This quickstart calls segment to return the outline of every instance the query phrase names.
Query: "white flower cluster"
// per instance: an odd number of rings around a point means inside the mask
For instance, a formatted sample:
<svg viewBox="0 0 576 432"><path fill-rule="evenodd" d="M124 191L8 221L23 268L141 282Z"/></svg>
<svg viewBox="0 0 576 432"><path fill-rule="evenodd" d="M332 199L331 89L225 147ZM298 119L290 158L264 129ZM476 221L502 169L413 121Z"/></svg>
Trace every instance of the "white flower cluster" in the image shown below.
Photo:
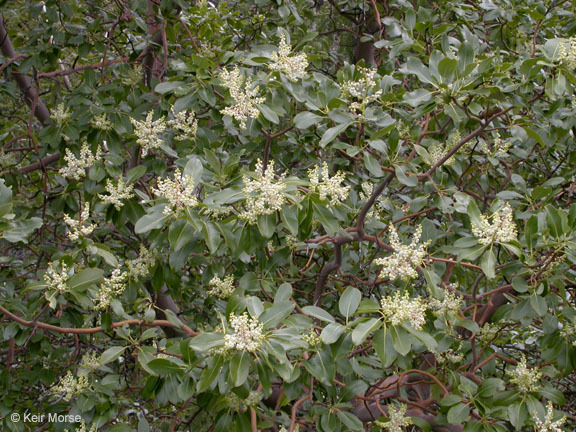
<svg viewBox="0 0 576 432"><path fill-rule="evenodd" d="M141 121L131 118L130 119L134 127L134 133L137 137L136 141L142 148L142 157L146 157L150 151L160 148L163 143L163 141L160 136L165 130L167 126L165 118L161 116L158 120L153 120L154 113L152 109L148 113L145 120Z"/></svg>
<svg viewBox="0 0 576 432"><path fill-rule="evenodd" d="M194 191L194 180L190 176L181 174L180 169L175 169L174 180L169 178L163 179L157 178L157 188L153 188L152 191L157 197L167 199L169 203L163 210L163 215L171 215L188 207L194 207L198 205L198 201Z"/></svg>
<svg viewBox="0 0 576 432"><path fill-rule="evenodd" d="M49 288L55 290L60 293L65 293L68 289L67 282L69 278L69 270L70 270L66 264L61 262L60 265L60 271L54 270L54 263L50 262L43 278Z"/></svg>
<svg viewBox="0 0 576 432"><path fill-rule="evenodd" d="M259 349L263 343L265 336L263 333L263 324L259 322L256 318L250 318L245 311L242 315L230 314L230 325L234 331L234 333L225 335L225 348L229 350L243 350L253 353Z"/></svg>
<svg viewBox="0 0 576 432"><path fill-rule="evenodd" d="M168 124L173 128L180 132L175 138L178 141L182 141L188 139L194 139L196 135L198 127L198 122L195 117L195 113L192 109L190 112L182 111L176 113L173 120L169 120Z"/></svg>
<svg viewBox="0 0 576 432"><path fill-rule="evenodd" d="M308 334L302 336L302 340L307 343L309 347L314 348L322 343L321 337L313 330L315 329L311 329Z"/></svg>
<svg viewBox="0 0 576 432"><path fill-rule="evenodd" d="M433 353L437 362L440 364L447 362L454 363L458 363L462 361L464 357L463 353L456 352L451 348L441 353L433 352Z"/></svg>
<svg viewBox="0 0 576 432"><path fill-rule="evenodd" d="M138 63L132 66L127 72L123 72L120 79L122 84L129 87L137 85L143 81L143 75L144 77L142 65L138 61Z"/></svg>
<svg viewBox="0 0 576 432"><path fill-rule="evenodd" d="M84 142L80 150L80 154L78 158L67 148L64 159L67 163L67 166L60 169L59 172L62 176L79 180L86 176L86 169L93 165L100 157L101 150L99 145L94 155L91 151L87 142Z"/></svg>
<svg viewBox="0 0 576 432"><path fill-rule="evenodd" d="M405 280L416 278L418 275L416 268L422 264L426 255L426 248L430 242L419 244L422 231L422 226L418 226L412 237L412 241L410 245L403 245L400 241L396 230L393 224L390 224L390 243L394 250L392 256L376 259L373 263L383 266L379 275L380 278L387 278L393 280L399 277Z"/></svg>
<svg viewBox="0 0 576 432"><path fill-rule="evenodd" d="M540 420L536 412L532 412L532 415L535 420L535 424L534 429L537 432L563 432L562 425L566 422L567 418L565 416L560 419L556 421L553 421L554 417L554 409L552 401L548 401L547 408L547 412L544 421Z"/></svg>
<svg viewBox="0 0 576 432"><path fill-rule="evenodd" d="M386 203L386 199L381 193L377 198L375 204L371 207L366 216L366 219L369 220L375 216L379 216L385 209ZM374 184L370 181L366 181L361 184L361 190L359 193L359 197L361 201L367 201L373 193L374 188Z"/></svg>
<svg viewBox="0 0 576 432"><path fill-rule="evenodd" d="M576 324L574 323L569 323L565 325L564 326L560 331L561 336L567 340L571 345L576 347Z"/></svg>
<svg viewBox="0 0 576 432"><path fill-rule="evenodd" d="M461 310L463 302L462 297L458 296L453 292L448 290L444 290L444 297L442 301L435 298L433 298L429 301L430 307L433 311L435 315L440 316L457 316Z"/></svg>
<svg viewBox="0 0 576 432"><path fill-rule="evenodd" d="M499 133L496 133L493 144L492 149L490 149L486 141L482 140L481 143L481 147L482 151L489 155L491 155L497 158L503 158L507 156L510 148L512 144L512 140L506 140L506 141L502 139Z"/></svg>
<svg viewBox="0 0 576 432"><path fill-rule="evenodd" d="M519 387L522 392L537 392L540 388L539 382L543 374L536 368L527 368L526 357L523 357L518 363L515 369L506 371L509 376L511 377L510 382Z"/></svg>
<svg viewBox="0 0 576 432"><path fill-rule="evenodd" d="M245 399L241 399L239 396L232 392L229 392L225 397L226 401L232 410L239 412L243 412L249 407L254 407L258 405L263 396L262 392L256 391L251 391Z"/></svg>
<svg viewBox="0 0 576 432"><path fill-rule="evenodd" d="M98 369L100 366L100 357L97 352L93 351L84 354L81 361L80 368L86 370L90 371L91 370Z"/></svg>
<svg viewBox="0 0 576 432"><path fill-rule="evenodd" d="M98 432L98 429L97 425L93 425L88 429L87 430L87 425L85 421L83 419L80 424L80 427L75 429L75 432ZM65 429L64 432L68 432L68 429Z"/></svg>
<svg viewBox="0 0 576 432"><path fill-rule="evenodd" d="M426 321L425 314L427 306L424 300L420 297L411 299L407 291L401 296L397 290L393 296L388 296L381 298L380 304L381 308L380 312L387 322L394 326L398 325L404 322L409 322L416 330L421 330Z"/></svg>
<svg viewBox="0 0 576 432"><path fill-rule="evenodd" d="M0 168L12 168L18 163L14 152L6 152L2 149L0 149Z"/></svg>
<svg viewBox="0 0 576 432"><path fill-rule="evenodd" d="M263 163L258 159L255 169L258 179L252 180L246 176L243 177L244 186L243 191L246 195L245 210L239 214L240 218L247 221L250 225L256 223L258 216L273 214L280 209L286 200L282 193L285 189L286 185L283 181L283 175L277 183L274 178L274 161L270 161L263 175L262 173Z"/></svg>
<svg viewBox="0 0 576 432"><path fill-rule="evenodd" d="M106 185L106 189L107 195L98 194L98 198L106 203L114 205L117 210L120 210L124 205L123 200L127 200L134 197L133 190L133 185L127 185L121 176L115 186L110 179L107 179Z"/></svg>
<svg viewBox="0 0 576 432"><path fill-rule="evenodd" d="M559 45L558 50L558 58L560 62L565 64L569 69L576 69L576 37L570 37L567 42Z"/></svg>
<svg viewBox="0 0 576 432"><path fill-rule="evenodd" d="M232 117L239 122L241 128L246 129L246 122L248 118L258 118L259 112L257 105L265 102L265 97L257 97L259 89L257 85L251 88L251 80L247 79L245 83L238 67L236 67L230 72L224 69L220 75L224 86L228 88L231 95L235 102L233 106L224 108L220 113Z"/></svg>
<svg viewBox="0 0 576 432"><path fill-rule="evenodd" d="M379 427L390 432L404 432L404 427L412 425L414 423L410 417L406 417L407 408L407 404L399 404L395 406L393 405L387 405L388 417L388 421L384 422L378 421L374 423Z"/></svg>
<svg viewBox="0 0 576 432"><path fill-rule="evenodd" d="M211 288L208 292L208 295L214 296L223 299L230 297L233 293L235 289L234 284L234 277L231 275L226 276L223 280L216 275L215 274L209 283Z"/></svg>
<svg viewBox="0 0 576 432"><path fill-rule="evenodd" d="M142 245L140 245L139 255L136 259L127 261L128 273L130 277L138 278L147 276L149 273L149 268L154 264L156 260L156 256L145 247Z"/></svg>
<svg viewBox="0 0 576 432"><path fill-rule="evenodd" d="M446 144L444 146L439 144L435 144L430 147L429 152L431 165L434 165L444 158L453 147L458 144L461 139L461 135L459 131L456 130L451 133ZM455 155L453 155L445 161L444 165L449 166L453 164L456 160Z"/></svg>
<svg viewBox="0 0 576 432"><path fill-rule="evenodd" d="M73 397L81 394L85 391L90 389L90 385L87 376L81 376L75 377L70 370L65 376L60 378L58 386L53 387L52 391L55 393L64 393L64 399L69 402Z"/></svg>
<svg viewBox="0 0 576 432"><path fill-rule="evenodd" d="M489 245L495 243L507 243L516 239L517 235L517 228L513 220L513 211L509 204L506 204L496 212L491 215L490 219L484 215L481 216L481 222L480 227L473 223L472 230L473 234L477 237L480 244L485 245Z"/></svg>
<svg viewBox="0 0 576 432"><path fill-rule="evenodd" d="M86 202L78 220L72 219L68 214L64 214L63 219L65 223L69 226L68 234L68 238L73 241L77 241L80 237L85 237L91 234L97 226L96 224L87 224L89 217L90 209L90 205Z"/></svg>
<svg viewBox="0 0 576 432"><path fill-rule="evenodd" d="M381 97L382 93L381 89L374 91L378 84L376 81L375 76L377 72L376 69L370 68L365 68L358 66L357 69L361 74L361 78L357 81L346 81L341 86L341 92L343 97L347 97L350 96L357 100L349 104L350 111L362 116L364 110L368 104L377 100Z"/></svg>
<svg viewBox="0 0 576 432"><path fill-rule="evenodd" d="M70 108L66 107L64 103L60 103L56 107L51 114L51 118L59 125L63 125L64 124L70 119L71 115Z"/></svg>
<svg viewBox="0 0 576 432"><path fill-rule="evenodd" d="M113 298L123 293L126 287L127 274L122 272L119 268L112 271L110 278L104 278L104 282L102 283L95 299L94 310L103 310L107 308Z"/></svg>
<svg viewBox="0 0 576 432"><path fill-rule="evenodd" d="M341 184L345 179L345 174L340 171L332 177L329 176L329 171L327 162L323 162L321 172L318 165L308 171L308 176L310 181L309 192L318 192L320 200L325 201L327 198L333 206L338 205L347 199L350 188L350 186L341 186ZM322 181L319 180L321 174Z"/></svg>
<svg viewBox="0 0 576 432"><path fill-rule="evenodd" d="M285 74L290 81L295 81L299 78L305 76L308 65L308 62L306 54L300 54L290 57L292 50L291 46L286 43L286 39L284 34L282 33L278 51L271 54L271 57L274 63L270 64L269 68L275 71L279 71Z"/></svg>
<svg viewBox="0 0 576 432"><path fill-rule="evenodd" d="M112 125L111 123L108 119L106 115L106 113L102 113L102 114L94 116L90 122L90 125L96 129L99 129L105 131L112 129Z"/></svg>

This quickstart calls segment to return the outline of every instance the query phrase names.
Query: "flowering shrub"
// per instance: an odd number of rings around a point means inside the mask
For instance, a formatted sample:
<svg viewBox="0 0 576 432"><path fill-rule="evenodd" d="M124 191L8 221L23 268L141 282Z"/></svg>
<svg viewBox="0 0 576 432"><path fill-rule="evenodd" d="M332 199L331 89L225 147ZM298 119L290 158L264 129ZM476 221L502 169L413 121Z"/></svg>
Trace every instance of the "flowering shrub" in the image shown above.
<svg viewBox="0 0 576 432"><path fill-rule="evenodd" d="M576 332L576 218L575 189L576 47L572 3L539 0L467 2L300 0L195 1L169 0L16 2L4 2L0 22L0 119L0 337L0 429L10 431L288 431L292 432L407 431L478 432L575 430ZM10 412L79 414L80 424L16 423Z"/></svg>

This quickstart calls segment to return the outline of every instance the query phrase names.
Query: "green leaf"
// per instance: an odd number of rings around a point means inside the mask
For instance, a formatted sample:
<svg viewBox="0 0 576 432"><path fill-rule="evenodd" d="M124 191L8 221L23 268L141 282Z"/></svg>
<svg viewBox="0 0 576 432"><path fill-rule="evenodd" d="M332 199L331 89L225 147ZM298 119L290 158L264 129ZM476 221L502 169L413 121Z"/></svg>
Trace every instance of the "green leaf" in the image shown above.
<svg viewBox="0 0 576 432"><path fill-rule="evenodd" d="M382 177L384 174L379 162L371 155L367 152L364 152L363 155L364 163L366 167L371 174L376 177Z"/></svg>
<svg viewBox="0 0 576 432"><path fill-rule="evenodd" d="M386 328L382 328L376 332L373 339L373 346L382 364L382 367L386 368L390 366L396 360L397 354L393 346L392 338L390 332L386 332Z"/></svg>
<svg viewBox="0 0 576 432"><path fill-rule="evenodd" d="M235 388L236 387L241 386L247 380L250 369L250 365L252 361L251 357L248 353L244 351L240 351L235 354L230 361L230 366L229 366L233 384Z"/></svg>
<svg viewBox="0 0 576 432"><path fill-rule="evenodd" d="M259 216L257 220L257 224L260 234L265 238L271 238L275 231L276 227L276 218L274 214L270 215L263 215Z"/></svg>
<svg viewBox="0 0 576 432"><path fill-rule="evenodd" d="M363 424L360 419L353 414L349 412L345 411L338 411L337 416L340 420L346 427L346 431L354 431L361 432L365 430Z"/></svg>
<svg viewBox="0 0 576 432"><path fill-rule="evenodd" d="M170 82L164 82L157 85L154 90L156 93L163 94L171 93L172 92L185 84L185 82L181 81L172 81Z"/></svg>
<svg viewBox="0 0 576 432"><path fill-rule="evenodd" d="M118 347L112 347L103 352L100 357L99 362L100 365L104 365L112 362L118 359L121 355L127 348L128 347L120 347L116 346Z"/></svg>
<svg viewBox="0 0 576 432"><path fill-rule="evenodd" d="M83 291L87 288L103 281L103 277L104 271L100 269L94 268L88 268L81 271L77 274L71 277L67 282L67 284L70 290L79 292Z"/></svg>
<svg viewBox="0 0 576 432"><path fill-rule="evenodd" d="M406 356L411 349L412 343L411 338L402 327L390 326L389 332L392 338L393 347L399 355Z"/></svg>
<svg viewBox="0 0 576 432"><path fill-rule="evenodd" d="M201 393L207 390L211 385L216 378L220 373L224 361L223 356L217 355L209 358L207 365L202 372L200 379L197 384L197 392Z"/></svg>
<svg viewBox="0 0 576 432"><path fill-rule="evenodd" d="M179 374L183 372L183 366L179 365L168 359L163 359L157 358L147 363L147 366L152 370L159 375L166 375Z"/></svg>
<svg viewBox="0 0 576 432"><path fill-rule="evenodd" d="M314 125L322 121L322 117L307 111L297 114L294 118L294 125L299 129L306 129L313 125Z"/></svg>
<svg viewBox="0 0 576 432"><path fill-rule="evenodd" d="M147 167L143 165L138 165L128 171L124 180L125 184L130 184L134 182L139 179L147 173Z"/></svg>
<svg viewBox="0 0 576 432"><path fill-rule="evenodd" d="M335 318L329 313L323 309L315 306L305 306L302 310L304 313L308 315L318 319L322 321L334 323L336 322Z"/></svg>
<svg viewBox="0 0 576 432"><path fill-rule="evenodd" d="M416 186L418 183L418 179L414 176L410 176L406 175L405 171L405 167L399 166L397 166L395 170L396 176L399 181L403 184L407 186L412 187Z"/></svg>
<svg viewBox="0 0 576 432"><path fill-rule="evenodd" d="M356 326L352 333L352 341L355 345L359 345L364 342L364 341L371 332L376 330L380 328L381 324L381 320L374 318L370 318L369 320L361 323Z"/></svg>
<svg viewBox="0 0 576 432"><path fill-rule="evenodd" d="M453 406L449 409L447 415L447 419L450 424L455 425L460 425L465 423L468 419L470 414L470 410L469 406L461 403Z"/></svg>
<svg viewBox="0 0 576 432"><path fill-rule="evenodd" d="M271 328L276 326L281 323L283 319L284 319L291 314L295 307L294 303L288 300L284 300L276 303L271 307L265 310L258 318L260 322L264 324L264 328Z"/></svg>
<svg viewBox="0 0 576 432"><path fill-rule="evenodd" d="M491 247L483 256L480 265L484 273L489 280L495 278L496 256L493 249Z"/></svg>
<svg viewBox="0 0 576 432"><path fill-rule="evenodd" d="M88 253L99 256L109 265L113 267L117 267L119 262L108 246L101 244L92 244L87 249Z"/></svg>
<svg viewBox="0 0 576 432"><path fill-rule="evenodd" d="M347 319L356 311L359 305L362 298L362 294L357 288L353 287L348 287L341 296L339 302L339 308L340 314L344 316Z"/></svg>
<svg viewBox="0 0 576 432"><path fill-rule="evenodd" d="M516 430L520 430L525 423L528 417L528 413L525 405L521 401L516 403L512 404L507 408L510 423L514 426Z"/></svg>
<svg viewBox="0 0 576 432"><path fill-rule="evenodd" d="M142 234L150 231L154 229L158 229L163 227L166 221L170 220L170 216L165 215L161 212L155 212L153 213L144 215L136 222L134 230L136 234Z"/></svg>
<svg viewBox="0 0 576 432"><path fill-rule="evenodd" d="M548 308L546 301L542 296L535 294L530 297L530 304L533 310L540 316L544 316L547 312Z"/></svg>
<svg viewBox="0 0 576 432"><path fill-rule="evenodd" d="M292 285L289 283L282 283L276 292L275 296L274 297L274 303L278 303L282 301L288 301L292 298L293 292Z"/></svg>
<svg viewBox="0 0 576 432"><path fill-rule="evenodd" d="M321 338L324 343L328 345L335 343L343 333L345 331L346 327L338 323L330 323L322 330L321 334Z"/></svg>
<svg viewBox="0 0 576 432"><path fill-rule="evenodd" d="M320 147L324 147L335 139L339 135L345 131L349 126L353 124L353 122L347 122L349 123L344 123L333 127L326 130L321 139L319 143Z"/></svg>
<svg viewBox="0 0 576 432"><path fill-rule="evenodd" d="M259 103L258 108L265 118L271 122L275 124L279 124L280 121L278 115L267 106L267 105L260 104Z"/></svg>
<svg viewBox="0 0 576 432"><path fill-rule="evenodd" d="M202 333L190 339L189 345L193 350L202 352L206 352L213 348L215 348L224 345L224 335L217 333Z"/></svg>

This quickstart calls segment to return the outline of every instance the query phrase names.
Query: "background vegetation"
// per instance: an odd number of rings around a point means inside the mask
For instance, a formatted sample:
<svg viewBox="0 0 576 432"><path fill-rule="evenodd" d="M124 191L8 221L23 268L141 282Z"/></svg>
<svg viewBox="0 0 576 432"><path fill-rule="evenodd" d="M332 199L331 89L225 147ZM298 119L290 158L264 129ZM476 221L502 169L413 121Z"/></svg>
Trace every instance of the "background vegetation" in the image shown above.
<svg viewBox="0 0 576 432"><path fill-rule="evenodd" d="M0 12L0 119L0 268L0 411L2 430L97 431L442 431L575 430L575 371L576 361L574 167L576 24L573 1L274 0L216 1L151 0L1 1ZM10 420L10 412L81 414L82 424L26 424Z"/></svg>

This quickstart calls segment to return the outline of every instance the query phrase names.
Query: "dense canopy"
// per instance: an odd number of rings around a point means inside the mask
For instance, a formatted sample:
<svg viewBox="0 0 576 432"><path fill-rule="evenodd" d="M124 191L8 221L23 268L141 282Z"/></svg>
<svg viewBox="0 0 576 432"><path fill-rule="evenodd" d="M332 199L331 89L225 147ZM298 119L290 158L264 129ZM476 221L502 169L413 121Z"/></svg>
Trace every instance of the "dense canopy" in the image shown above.
<svg viewBox="0 0 576 432"><path fill-rule="evenodd" d="M576 19L574 2L560 0L409 1L405 0L112 0L44 1L0 0L0 361L0 429L11 431L249 431L392 431L567 431L576 429L576 202L576 145ZM24 413L72 415L77 417L28 419Z"/></svg>

